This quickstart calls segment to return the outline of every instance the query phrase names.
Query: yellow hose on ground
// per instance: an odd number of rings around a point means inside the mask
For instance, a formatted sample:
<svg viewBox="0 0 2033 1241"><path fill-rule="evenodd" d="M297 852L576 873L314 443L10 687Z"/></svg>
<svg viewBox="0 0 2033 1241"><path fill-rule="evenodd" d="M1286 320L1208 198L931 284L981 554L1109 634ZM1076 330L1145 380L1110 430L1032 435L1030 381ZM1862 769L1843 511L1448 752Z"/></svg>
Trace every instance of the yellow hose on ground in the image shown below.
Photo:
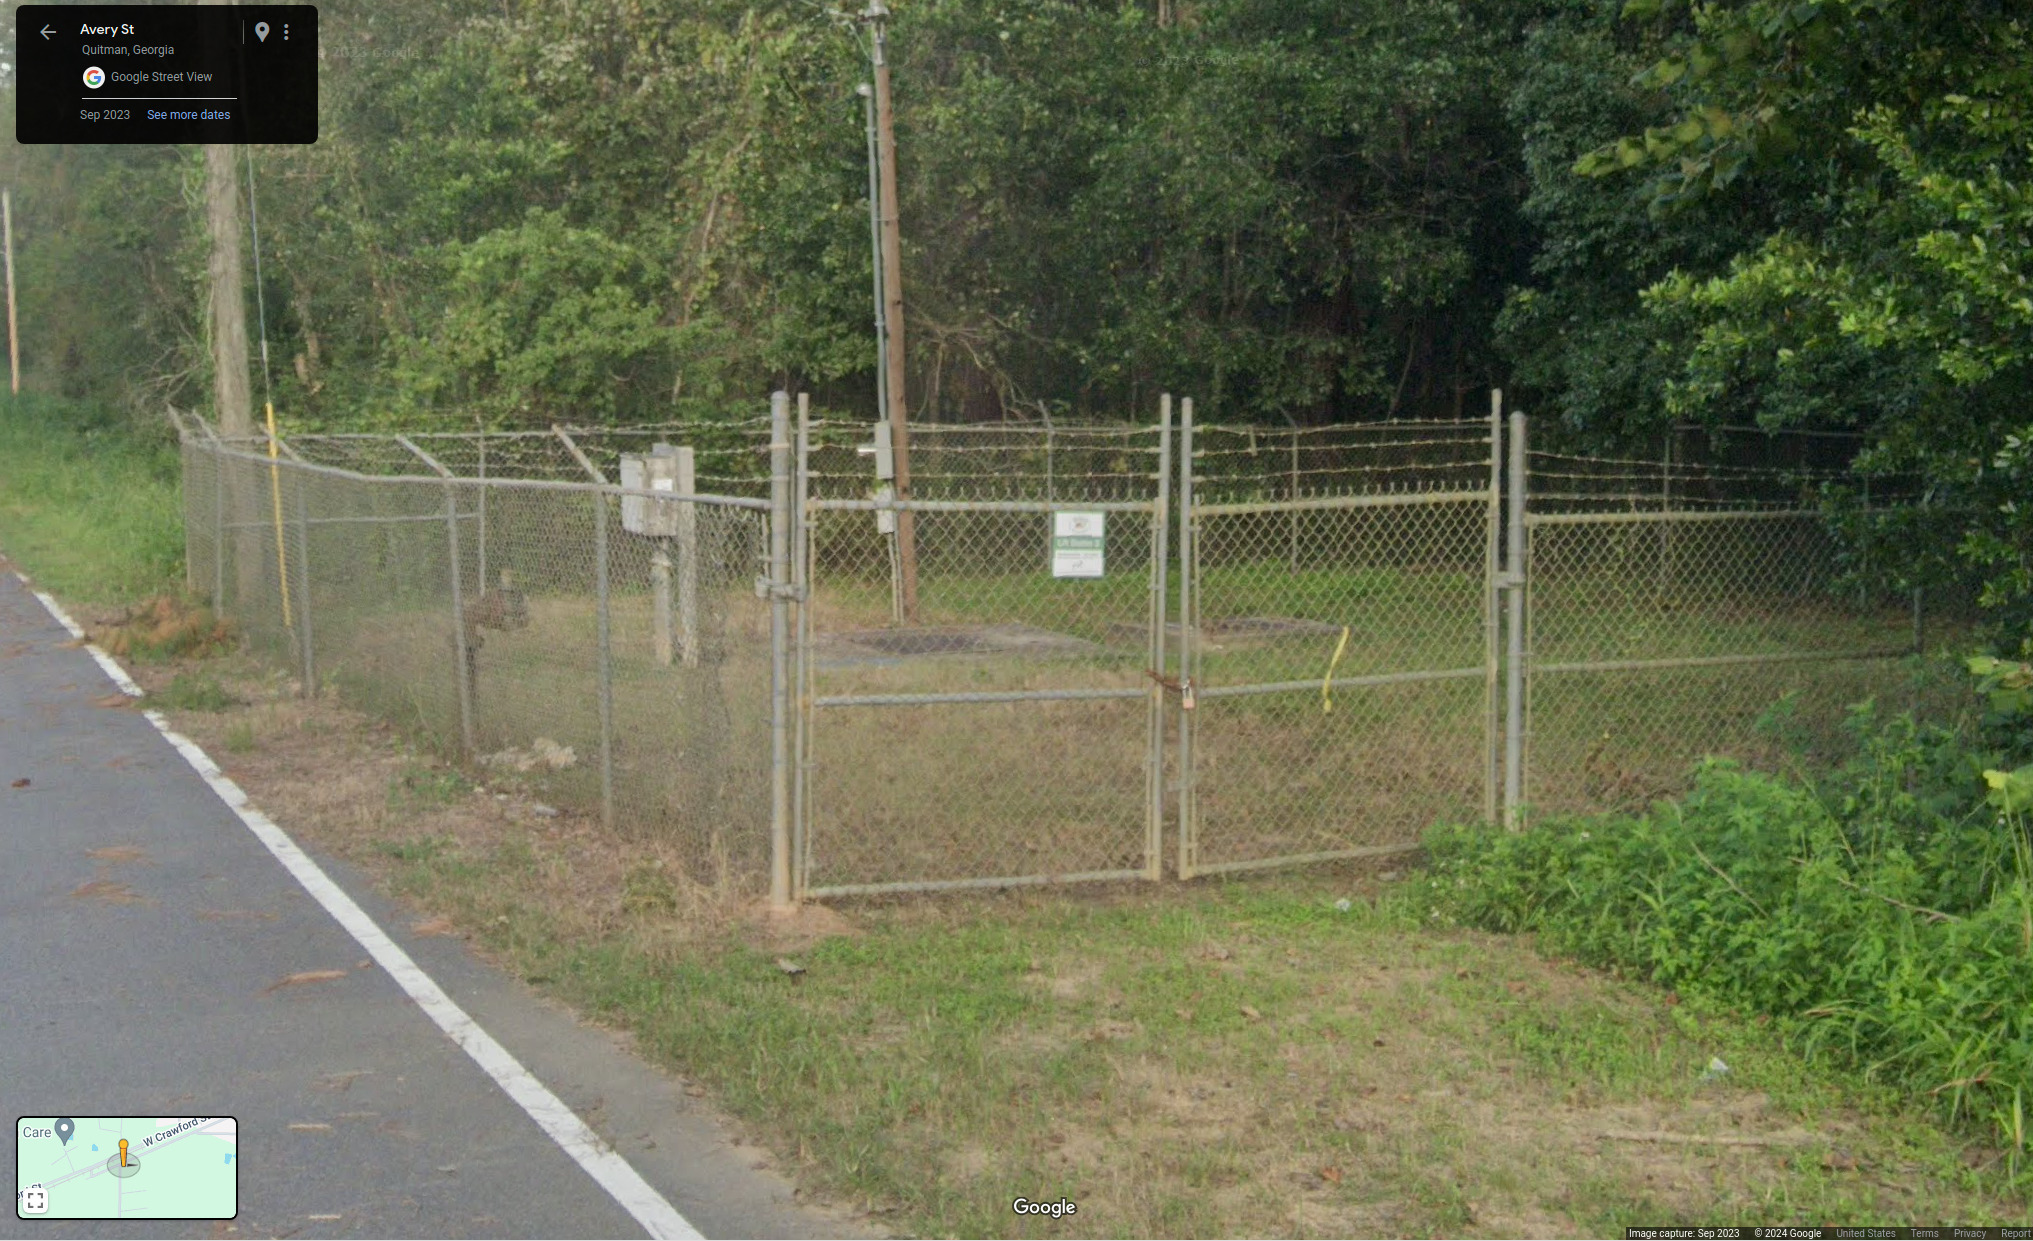
<svg viewBox="0 0 2033 1241"><path fill-rule="evenodd" d="M1322 695L1323 699L1323 714L1332 712L1331 691L1333 673L1343 657L1350 638L1350 627L1344 626L1323 681Z"/></svg>

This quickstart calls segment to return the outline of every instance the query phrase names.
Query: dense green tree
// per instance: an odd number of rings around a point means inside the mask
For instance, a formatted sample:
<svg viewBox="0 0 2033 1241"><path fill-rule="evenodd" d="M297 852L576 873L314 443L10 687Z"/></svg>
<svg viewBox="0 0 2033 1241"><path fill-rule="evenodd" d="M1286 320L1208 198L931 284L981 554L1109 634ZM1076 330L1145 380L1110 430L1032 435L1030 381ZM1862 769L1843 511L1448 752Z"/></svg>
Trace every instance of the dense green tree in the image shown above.
<svg viewBox="0 0 2033 1241"><path fill-rule="evenodd" d="M2033 394L2028 17L2010 0L1202 0L900 0L893 22L911 408L927 418L1140 417L1160 389L1196 395L1212 417L1273 422L1460 414L1483 386L1502 383L1583 443L1641 440L1672 419L1861 431L1864 473L1920 480L1927 498L1855 527L1900 552L1871 558L1908 585L1981 569L2007 624L2033 623L2033 518L2017 496L2033 466ZM750 411L770 386L809 387L832 409L873 412L863 28L816 0L337 0L324 6L321 142L251 152L262 222L263 288L277 402L292 424L712 418ZM34 384L154 405L199 399L208 382L194 154L157 148L13 148L4 170L18 203L26 355Z"/></svg>
<svg viewBox="0 0 2033 1241"><path fill-rule="evenodd" d="M1876 559L1896 568L1902 585L1955 575L1948 547L1986 571L1985 598L2008 630L2033 635L2033 523L2023 502L2033 369L2033 266L2027 226L2033 222L2033 120L2026 105L2033 82L2033 18L2006 0L1825 0L1819 4L1745 0L1690 8L1640 0L1625 7L1632 20L1669 26L1664 52L1635 82L1664 96L1670 115L1586 153L1575 168L1607 180L1639 178L1651 210L1662 218L1710 213L1755 189L1775 205L1721 272L1676 268L1643 294L1663 338L1677 343L1663 394L1669 413L1700 418L1753 418L1768 426L1852 426L1869 436L1860 467L1868 473L1917 475L1925 486L1925 506L1902 506L1877 523L1878 536L1899 541L1901 554Z"/></svg>
<svg viewBox="0 0 2033 1241"><path fill-rule="evenodd" d="M1514 216L1523 183L1500 91L1517 51L1521 6L1496 0L1230 1L1163 7L1123 0L909 0L893 19L912 407L926 417L1129 416L1164 388L1193 392L1218 416L1275 420L1450 413L1498 375L1489 326L1526 253ZM289 416L310 421L704 417L793 381L844 407L873 404L864 146L858 84L867 74L856 26L805 0L426 0L399 8L345 1L325 6L321 142L255 151L275 385ZM153 329L147 348L108 349L109 364L202 371L186 335ZM190 208L159 184L129 203L171 234L191 226ZM109 172L134 157L104 149L74 157Z"/></svg>

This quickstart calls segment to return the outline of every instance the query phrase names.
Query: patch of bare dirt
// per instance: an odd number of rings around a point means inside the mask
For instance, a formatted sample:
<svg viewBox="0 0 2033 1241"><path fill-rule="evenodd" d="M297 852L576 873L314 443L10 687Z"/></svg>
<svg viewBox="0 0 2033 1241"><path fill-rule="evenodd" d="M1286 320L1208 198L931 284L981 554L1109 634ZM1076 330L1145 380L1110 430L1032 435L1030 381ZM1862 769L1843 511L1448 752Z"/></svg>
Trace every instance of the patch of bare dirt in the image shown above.
<svg viewBox="0 0 2033 1241"><path fill-rule="evenodd" d="M827 906L806 902L787 911L774 910L763 901L751 903L740 912L751 942L770 951L802 950L829 938L858 936L862 930L843 914Z"/></svg>

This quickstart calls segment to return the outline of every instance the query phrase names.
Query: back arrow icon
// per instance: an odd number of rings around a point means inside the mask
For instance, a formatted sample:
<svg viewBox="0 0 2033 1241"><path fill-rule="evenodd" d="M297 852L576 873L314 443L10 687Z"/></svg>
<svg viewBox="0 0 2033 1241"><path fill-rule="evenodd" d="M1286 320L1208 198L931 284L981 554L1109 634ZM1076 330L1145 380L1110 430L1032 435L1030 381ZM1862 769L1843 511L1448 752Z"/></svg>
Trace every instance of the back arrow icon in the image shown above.
<svg viewBox="0 0 2033 1241"><path fill-rule="evenodd" d="M53 32L53 28L46 25L39 33L47 40Z"/></svg>

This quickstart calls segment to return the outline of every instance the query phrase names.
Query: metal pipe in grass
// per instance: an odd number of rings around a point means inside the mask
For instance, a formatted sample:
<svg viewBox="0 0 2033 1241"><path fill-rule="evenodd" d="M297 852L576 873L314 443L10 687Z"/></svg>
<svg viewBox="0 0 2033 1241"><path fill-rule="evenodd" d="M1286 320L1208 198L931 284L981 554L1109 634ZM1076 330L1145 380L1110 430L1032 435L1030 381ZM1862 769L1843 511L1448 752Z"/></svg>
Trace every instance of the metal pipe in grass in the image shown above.
<svg viewBox="0 0 2033 1241"><path fill-rule="evenodd" d="M790 858L791 790L789 719L789 608L792 585L790 579L791 471L789 432L789 393L779 390L771 396L771 506L769 574L766 583L770 606L772 644L771 723L772 822L771 827L771 907L786 910L792 903Z"/></svg>

